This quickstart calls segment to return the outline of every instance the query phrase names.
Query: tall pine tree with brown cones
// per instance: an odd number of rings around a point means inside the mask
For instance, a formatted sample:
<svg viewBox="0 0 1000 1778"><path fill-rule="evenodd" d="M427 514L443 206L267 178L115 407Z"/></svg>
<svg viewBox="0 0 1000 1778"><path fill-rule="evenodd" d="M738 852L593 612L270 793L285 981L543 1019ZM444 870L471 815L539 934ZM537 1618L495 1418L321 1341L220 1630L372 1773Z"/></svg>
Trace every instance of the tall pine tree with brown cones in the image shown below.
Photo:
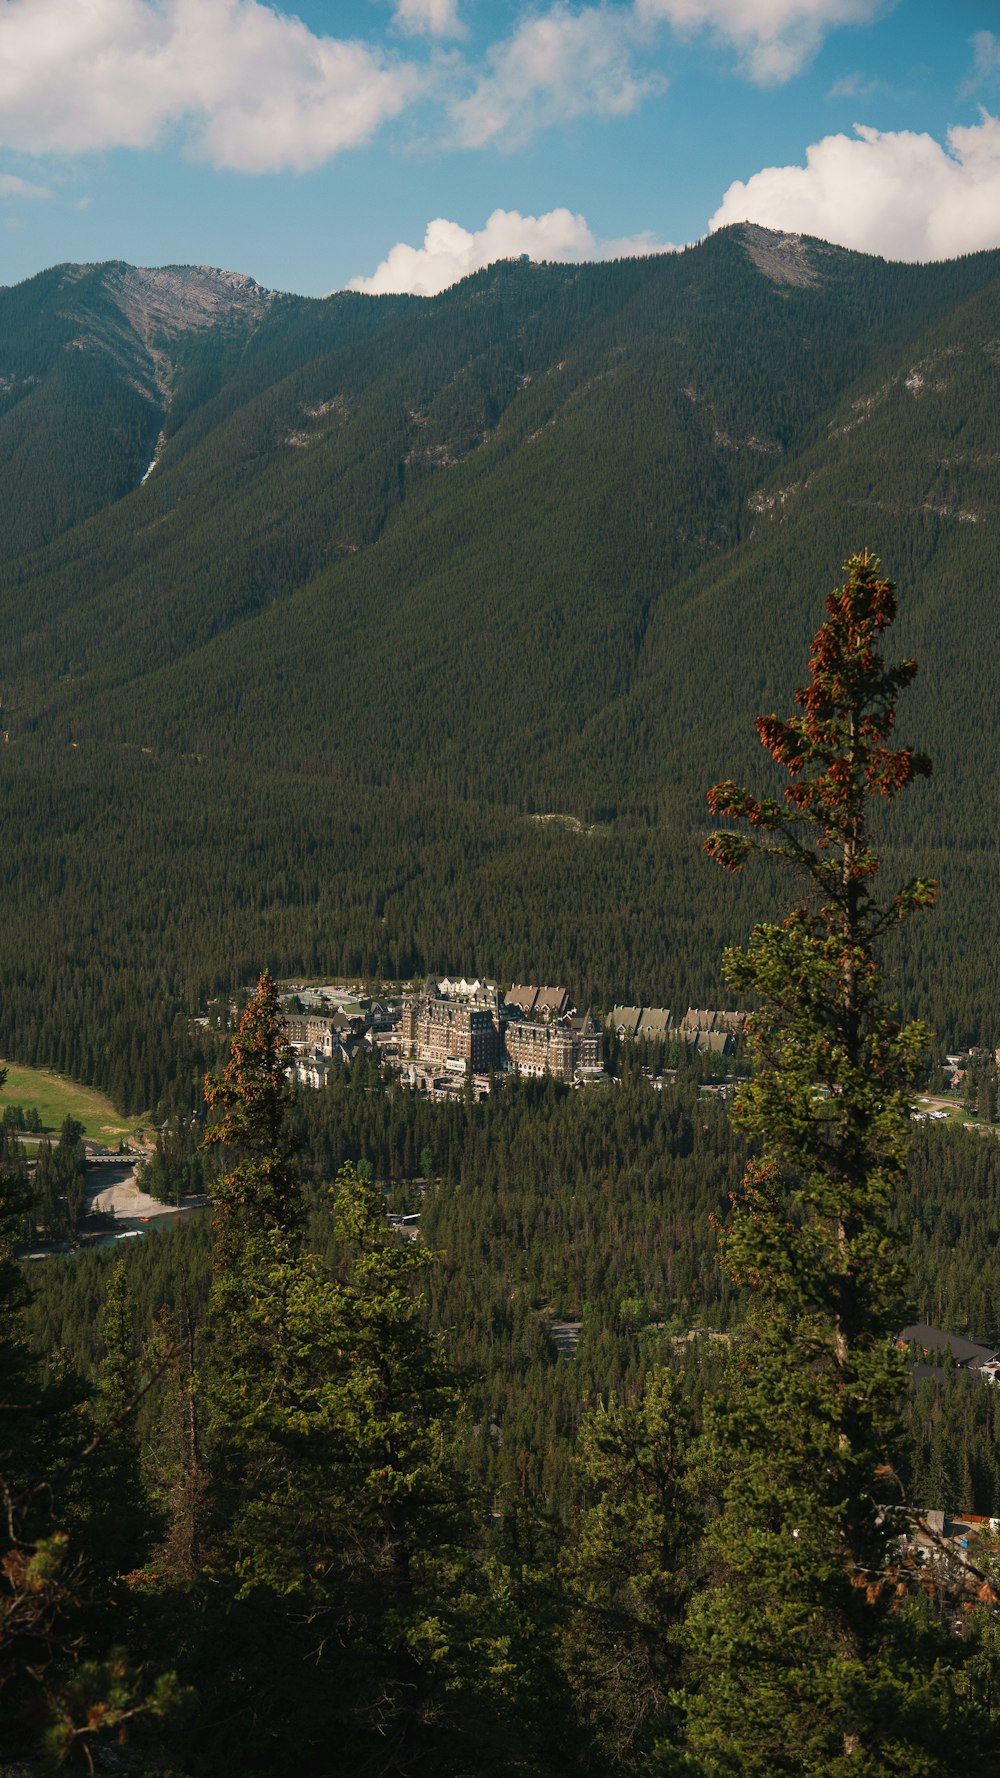
<svg viewBox="0 0 1000 1778"><path fill-rule="evenodd" d="M732 1349L726 1385L710 1405L699 1460L702 1485L715 1508L702 1545L708 1583L692 1605L687 1635L697 1689L687 1703L688 1747L702 1778L910 1777L994 1771L1000 1735L976 1695L963 1645L934 1622L900 1568L900 1541L908 1516L894 1465L894 1435L907 1370L893 1338L905 1319L903 1284L891 1228L893 1193L905 1166L912 1095L929 1034L921 1024L902 1022L887 996L878 960L880 939L901 919L934 903L936 885L918 877L894 893L880 893L880 861L872 839L872 802L893 799L931 769L925 757L895 743L896 702L917 673L914 661L886 662L880 645L897 612L895 590L867 551L850 559L812 646L809 684L795 693L795 714L757 718L757 734L786 776L784 797L772 801L725 781L709 792L712 814L744 825L711 833L705 851L734 872L757 852L791 870L804 892L783 921L756 925L746 948L726 954L726 978L733 993L751 998L756 1075L739 1093L734 1114L753 1152L720 1238L722 1263L749 1294L748 1323Z"/></svg>

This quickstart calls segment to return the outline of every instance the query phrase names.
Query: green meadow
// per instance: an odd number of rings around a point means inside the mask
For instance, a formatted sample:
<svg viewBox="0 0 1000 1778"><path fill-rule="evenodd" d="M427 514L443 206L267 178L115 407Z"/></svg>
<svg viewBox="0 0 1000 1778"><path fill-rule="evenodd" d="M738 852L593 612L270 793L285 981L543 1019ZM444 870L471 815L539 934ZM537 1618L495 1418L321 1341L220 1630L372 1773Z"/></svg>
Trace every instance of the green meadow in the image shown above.
<svg viewBox="0 0 1000 1778"><path fill-rule="evenodd" d="M133 1138L142 1127L142 1120L123 1118L106 1096L48 1070L37 1069L10 1062L0 1064L6 1071L6 1079L0 1091L0 1116L7 1105L20 1105L27 1114L31 1106L36 1106L45 1134L57 1135L67 1115L71 1115L83 1125L85 1139L117 1147L122 1138Z"/></svg>

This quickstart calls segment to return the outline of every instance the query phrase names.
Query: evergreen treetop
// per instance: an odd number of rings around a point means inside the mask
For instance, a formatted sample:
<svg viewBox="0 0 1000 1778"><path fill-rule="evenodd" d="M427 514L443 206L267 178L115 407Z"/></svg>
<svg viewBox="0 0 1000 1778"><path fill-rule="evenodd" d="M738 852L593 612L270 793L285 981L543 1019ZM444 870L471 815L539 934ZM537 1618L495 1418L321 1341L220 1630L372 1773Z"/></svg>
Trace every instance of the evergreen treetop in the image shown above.
<svg viewBox="0 0 1000 1778"><path fill-rule="evenodd" d="M265 969L245 1008L229 1061L221 1076L206 1075L205 1100L210 1112L222 1113L205 1131L205 1146L224 1145L237 1153L237 1165L214 1185L216 1253L219 1264L240 1258L249 1242L262 1238L290 1239L300 1227L303 1215L300 1188L291 1165L292 1144L286 1115L295 1095L286 1074L292 1054L274 980Z"/></svg>

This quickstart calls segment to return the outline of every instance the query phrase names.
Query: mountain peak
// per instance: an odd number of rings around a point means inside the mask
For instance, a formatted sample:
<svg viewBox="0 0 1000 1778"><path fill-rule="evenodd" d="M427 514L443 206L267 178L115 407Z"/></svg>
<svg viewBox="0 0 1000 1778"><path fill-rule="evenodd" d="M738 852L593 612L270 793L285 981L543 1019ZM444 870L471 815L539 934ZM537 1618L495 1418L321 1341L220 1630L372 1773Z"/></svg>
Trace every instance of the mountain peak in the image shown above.
<svg viewBox="0 0 1000 1778"><path fill-rule="evenodd" d="M740 225L738 229L746 254L763 275L774 283L802 287L817 285L819 279L804 238L798 234L771 230L757 224L747 222Z"/></svg>
<svg viewBox="0 0 1000 1778"><path fill-rule="evenodd" d="M70 299L63 315L81 322L81 333L70 343L75 349L101 351L108 355L149 399L163 408L174 367L174 344L186 335L208 329L233 330L248 336L259 326L275 296L250 276L203 265L169 265L157 268L135 267L121 260L93 265L70 265L60 268L62 297ZM75 294L78 286L87 291L81 302Z"/></svg>
<svg viewBox="0 0 1000 1778"><path fill-rule="evenodd" d="M228 317L240 316L244 321L259 322L273 296L246 274L228 272L204 265L137 268L116 261L107 268L104 286L140 337L148 343L154 336L162 341L224 322Z"/></svg>

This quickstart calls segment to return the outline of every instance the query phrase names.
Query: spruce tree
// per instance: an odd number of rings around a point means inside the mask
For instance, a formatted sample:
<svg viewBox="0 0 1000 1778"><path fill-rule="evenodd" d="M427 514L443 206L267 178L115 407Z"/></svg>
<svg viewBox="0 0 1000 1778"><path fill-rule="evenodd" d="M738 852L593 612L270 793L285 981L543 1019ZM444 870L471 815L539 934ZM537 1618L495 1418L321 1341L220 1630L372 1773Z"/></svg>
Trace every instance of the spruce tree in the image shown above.
<svg viewBox="0 0 1000 1778"><path fill-rule="evenodd" d="M205 1100L210 1112L218 1114L204 1135L206 1147L223 1146L234 1152L235 1165L213 1185L216 1279L231 1266L241 1266L260 1254L262 1245L293 1242L302 1222L301 1188L292 1163L293 1148L287 1113L295 1095L286 1075L292 1055L275 981L265 970L245 1008L223 1075L205 1077Z"/></svg>
<svg viewBox="0 0 1000 1778"><path fill-rule="evenodd" d="M905 1165L912 1091L929 1034L921 1024L902 1023L887 999L877 960L879 940L899 920L934 903L934 884L917 878L892 894L879 894L880 861L872 843L872 800L891 800L931 768L923 756L893 744L896 700L917 672L913 660L887 664L879 646L896 613L895 591L868 553L851 558L812 647L809 685L796 693L796 714L758 718L758 736L788 777L783 801L760 797L726 781L709 793L713 814L747 823L750 832L716 831L706 842L707 853L735 872L756 852L792 869L805 890L783 921L755 926L747 948L726 953L730 989L752 999L756 1076L739 1092L734 1115L755 1150L720 1237L723 1264L750 1296L746 1328L733 1347L724 1391L709 1404L700 1459L701 1482L718 1508L702 1545L710 1583L691 1608L688 1636L698 1688L688 1704L688 1738L700 1774L763 1778L785 1773L820 1778L853 1772L884 1778L993 1770L998 1740L963 1688L954 1642L937 1639L899 1579L898 1538L906 1526L893 1456L906 1363L894 1344L906 1304L891 1227L892 1199Z"/></svg>
<svg viewBox="0 0 1000 1778"><path fill-rule="evenodd" d="M152 1562L157 1573L172 1582L192 1582L203 1564L202 1542L206 1483L202 1459L201 1419L195 1368L196 1331L186 1289L177 1312L162 1306L143 1355L148 1370L161 1378L152 1436L147 1439L144 1454L144 1479L152 1500L160 1512L164 1535Z"/></svg>
<svg viewBox="0 0 1000 1778"><path fill-rule="evenodd" d="M172 1675L152 1675L120 1648L127 1626L112 1583L122 1556L132 1561L145 1523L122 1485L135 1478L136 1466L113 1452L113 1433L125 1438L134 1400L129 1397L124 1352L128 1311L121 1272L115 1275L104 1332L114 1355L104 1374L95 1419L84 1418L79 1381L55 1364L52 1379L41 1379L25 1331L26 1288L14 1246L25 1219L26 1202L21 1177L0 1167L0 1749L5 1757L27 1757L44 1751L46 1771L79 1754L93 1771L92 1750L103 1738L123 1743L137 1718L147 1724L168 1714L179 1699Z"/></svg>
<svg viewBox="0 0 1000 1778"><path fill-rule="evenodd" d="M25 1750L32 1742L31 1721L47 1710L47 1680L67 1633L67 1620L73 1604L73 1566L65 1530L47 1509L43 1486L52 1457L52 1435L40 1407L54 1405L40 1400L36 1369L27 1341L24 1318L27 1294L14 1243L27 1206L23 1183L13 1169L0 1168L0 1740L13 1751Z"/></svg>
<svg viewBox="0 0 1000 1778"><path fill-rule="evenodd" d="M89 1462L82 1510L86 1513L88 1553L93 1572L102 1571L102 1586L111 1594L123 1590L122 1579L142 1564L157 1526L143 1482L135 1408L143 1389L136 1347L136 1307L130 1284L126 1259L123 1254L110 1269L99 1324L102 1353L98 1366L96 1391L89 1412L94 1448Z"/></svg>
<svg viewBox="0 0 1000 1778"><path fill-rule="evenodd" d="M448 1667L447 1604L437 1589L442 1560L461 1530L466 1503L452 1466L446 1418L456 1395L437 1343L427 1335L419 1280L433 1258L387 1228L382 1188L353 1168L342 1169L332 1201L321 1205L319 1225L332 1213L336 1265L329 1265L306 1243L302 1196L288 1132L287 1050L275 986L266 974L248 1005L224 1076L208 1083L208 1103L224 1113L207 1138L235 1150L236 1166L214 1185L216 1239L203 1371L207 1415L208 1593L214 1631L202 1654L227 1722L225 1741L208 1747L218 1769L285 1770L290 1746L302 1772L402 1772L436 1740L436 1698Z"/></svg>
<svg viewBox="0 0 1000 1778"><path fill-rule="evenodd" d="M696 1517L684 1475L689 1431L676 1380L668 1369L654 1370L637 1398L600 1405L582 1419L573 1469L582 1500L573 1518L563 1566L568 1608L563 1639L563 1658L568 1681L589 1753L587 1771L634 1773L660 1772L678 1731L676 1692L681 1666L681 1623L690 1582L689 1561Z"/></svg>

